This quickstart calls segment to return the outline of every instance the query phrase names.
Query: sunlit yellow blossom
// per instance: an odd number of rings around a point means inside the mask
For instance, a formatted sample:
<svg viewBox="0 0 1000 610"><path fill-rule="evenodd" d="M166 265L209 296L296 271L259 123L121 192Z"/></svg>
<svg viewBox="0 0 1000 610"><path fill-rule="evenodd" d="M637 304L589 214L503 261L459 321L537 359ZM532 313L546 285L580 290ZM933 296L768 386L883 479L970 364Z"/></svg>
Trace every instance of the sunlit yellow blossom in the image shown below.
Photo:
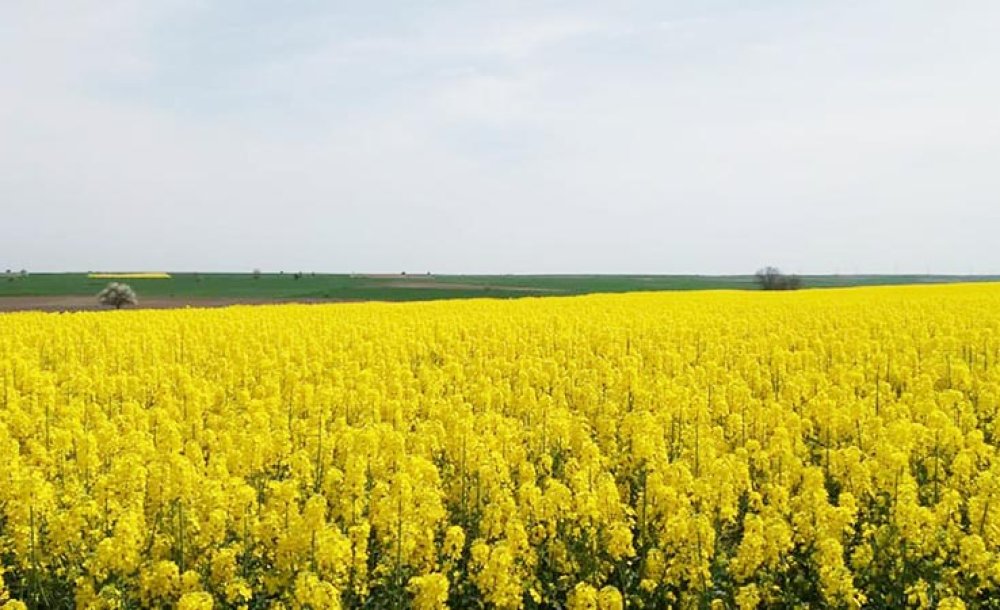
<svg viewBox="0 0 1000 610"><path fill-rule="evenodd" d="M413 594L413 607L417 610L438 610L447 608L449 582L443 574L437 573L410 578L408 589Z"/></svg>
<svg viewBox="0 0 1000 610"><path fill-rule="evenodd" d="M598 610L623 610L624 606L624 601L621 594L617 588L609 585L602 588L598 593Z"/></svg>
<svg viewBox="0 0 1000 610"><path fill-rule="evenodd" d="M180 599L177 606L177 610L211 610L213 606L213 600L210 594L203 592L195 592L191 593L185 593Z"/></svg>
<svg viewBox="0 0 1000 610"><path fill-rule="evenodd" d="M452 560L458 559L461 555L463 551L465 543L465 535L463 530L460 526L452 525L446 531L442 551L446 557Z"/></svg>
<svg viewBox="0 0 1000 610"><path fill-rule="evenodd" d="M591 585L584 583L578 583L568 597L567 610L598 610L598 591Z"/></svg>
<svg viewBox="0 0 1000 610"><path fill-rule="evenodd" d="M337 610L341 607L340 600L340 593L330 583L320 580L315 574L304 572L297 577L295 584L294 599L296 603L295 607L304 609L317 610Z"/></svg>
<svg viewBox="0 0 1000 610"><path fill-rule="evenodd" d="M735 599L739 610L755 610L759 605L761 601L760 593L756 585L748 585L740 588L737 593Z"/></svg>
<svg viewBox="0 0 1000 610"><path fill-rule="evenodd" d="M937 607L940 610L965 610L966 604L960 599L956 597L946 597L940 601Z"/></svg>
<svg viewBox="0 0 1000 610"><path fill-rule="evenodd" d="M141 575L140 581L147 603L171 599L180 589L180 574L178 566L173 561L163 560L155 564Z"/></svg>

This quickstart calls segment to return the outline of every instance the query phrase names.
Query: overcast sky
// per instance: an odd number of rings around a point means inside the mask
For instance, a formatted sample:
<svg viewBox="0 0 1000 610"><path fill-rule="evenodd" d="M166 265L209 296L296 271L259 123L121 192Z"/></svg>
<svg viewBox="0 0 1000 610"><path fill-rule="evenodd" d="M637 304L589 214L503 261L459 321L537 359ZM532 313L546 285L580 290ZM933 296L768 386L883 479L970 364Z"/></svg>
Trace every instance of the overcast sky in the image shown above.
<svg viewBox="0 0 1000 610"><path fill-rule="evenodd" d="M765 263L802 273L905 272L1000 273L1000 2L984 1L666 1L480 2L208 0L1 0L0 16L0 268L39 270L264 270L524 273L529 272L746 273Z"/></svg>

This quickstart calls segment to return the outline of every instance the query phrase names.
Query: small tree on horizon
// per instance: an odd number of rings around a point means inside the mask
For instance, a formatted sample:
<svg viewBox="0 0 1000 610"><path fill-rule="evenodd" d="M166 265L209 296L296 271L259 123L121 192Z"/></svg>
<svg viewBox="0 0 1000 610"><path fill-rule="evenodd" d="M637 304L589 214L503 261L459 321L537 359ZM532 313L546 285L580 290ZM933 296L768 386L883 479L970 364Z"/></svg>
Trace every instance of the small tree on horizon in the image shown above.
<svg viewBox="0 0 1000 610"><path fill-rule="evenodd" d="M801 287L801 281L799 277L795 275L787 275L782 273L778 268L769 266L757 271L754 278L762 290L795 290Z"/></svg>
<svg viewBox="0 0 1000 610"><path fill-rule="evenodd" d="M115 307L115 309L120 309L125 305L137 305L138 301L135 293L129 285L123 283L111 282L97 295L99 301L102 305Z"/></svg>

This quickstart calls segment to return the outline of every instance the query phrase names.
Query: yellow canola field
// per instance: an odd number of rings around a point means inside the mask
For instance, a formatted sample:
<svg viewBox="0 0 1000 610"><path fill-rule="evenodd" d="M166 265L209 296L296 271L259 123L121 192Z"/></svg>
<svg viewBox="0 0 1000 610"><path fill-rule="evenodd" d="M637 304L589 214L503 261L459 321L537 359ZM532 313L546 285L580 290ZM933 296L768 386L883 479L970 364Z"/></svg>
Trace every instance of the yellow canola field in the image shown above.
<svg viewBox="0 0 1000 610"><path fill-rule="evenodd" d="M134 273L88 273L88 279L171 279L171 275L167 273L157 272L138 272Z"/></svg>
<svg viewBox="0 0 1000 610"><path fill-rule="evenodd" d="M290 305L220 309L0 315L0 605L4 608L445 608L550 608L987 607L1000 596L1000 473L996 421L1000 400L1000 284L762 293L738 292L660 293L494 301L482 300L403 304Z"/></svg>

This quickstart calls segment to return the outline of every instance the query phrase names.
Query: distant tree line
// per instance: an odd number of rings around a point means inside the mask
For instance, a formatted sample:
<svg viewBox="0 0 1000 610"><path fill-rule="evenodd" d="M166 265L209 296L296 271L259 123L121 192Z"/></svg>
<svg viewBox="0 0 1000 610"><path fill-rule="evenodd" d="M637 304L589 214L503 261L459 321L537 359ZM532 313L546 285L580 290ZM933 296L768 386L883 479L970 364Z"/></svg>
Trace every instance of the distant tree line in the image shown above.
<svg viewBox="0 0 1000 610"><path fill-rule="evenodd" d="M260 280L263 274L260 268L254 268L252 271L252 276L254 280ZM305 272L299 271L292 274L292 277L297 280L301 279L307 275ZM316 277L316 272L311 272L307 274L311 277ZM285 276L285 271L282 270L277 273L281 276Z"/></svg>

